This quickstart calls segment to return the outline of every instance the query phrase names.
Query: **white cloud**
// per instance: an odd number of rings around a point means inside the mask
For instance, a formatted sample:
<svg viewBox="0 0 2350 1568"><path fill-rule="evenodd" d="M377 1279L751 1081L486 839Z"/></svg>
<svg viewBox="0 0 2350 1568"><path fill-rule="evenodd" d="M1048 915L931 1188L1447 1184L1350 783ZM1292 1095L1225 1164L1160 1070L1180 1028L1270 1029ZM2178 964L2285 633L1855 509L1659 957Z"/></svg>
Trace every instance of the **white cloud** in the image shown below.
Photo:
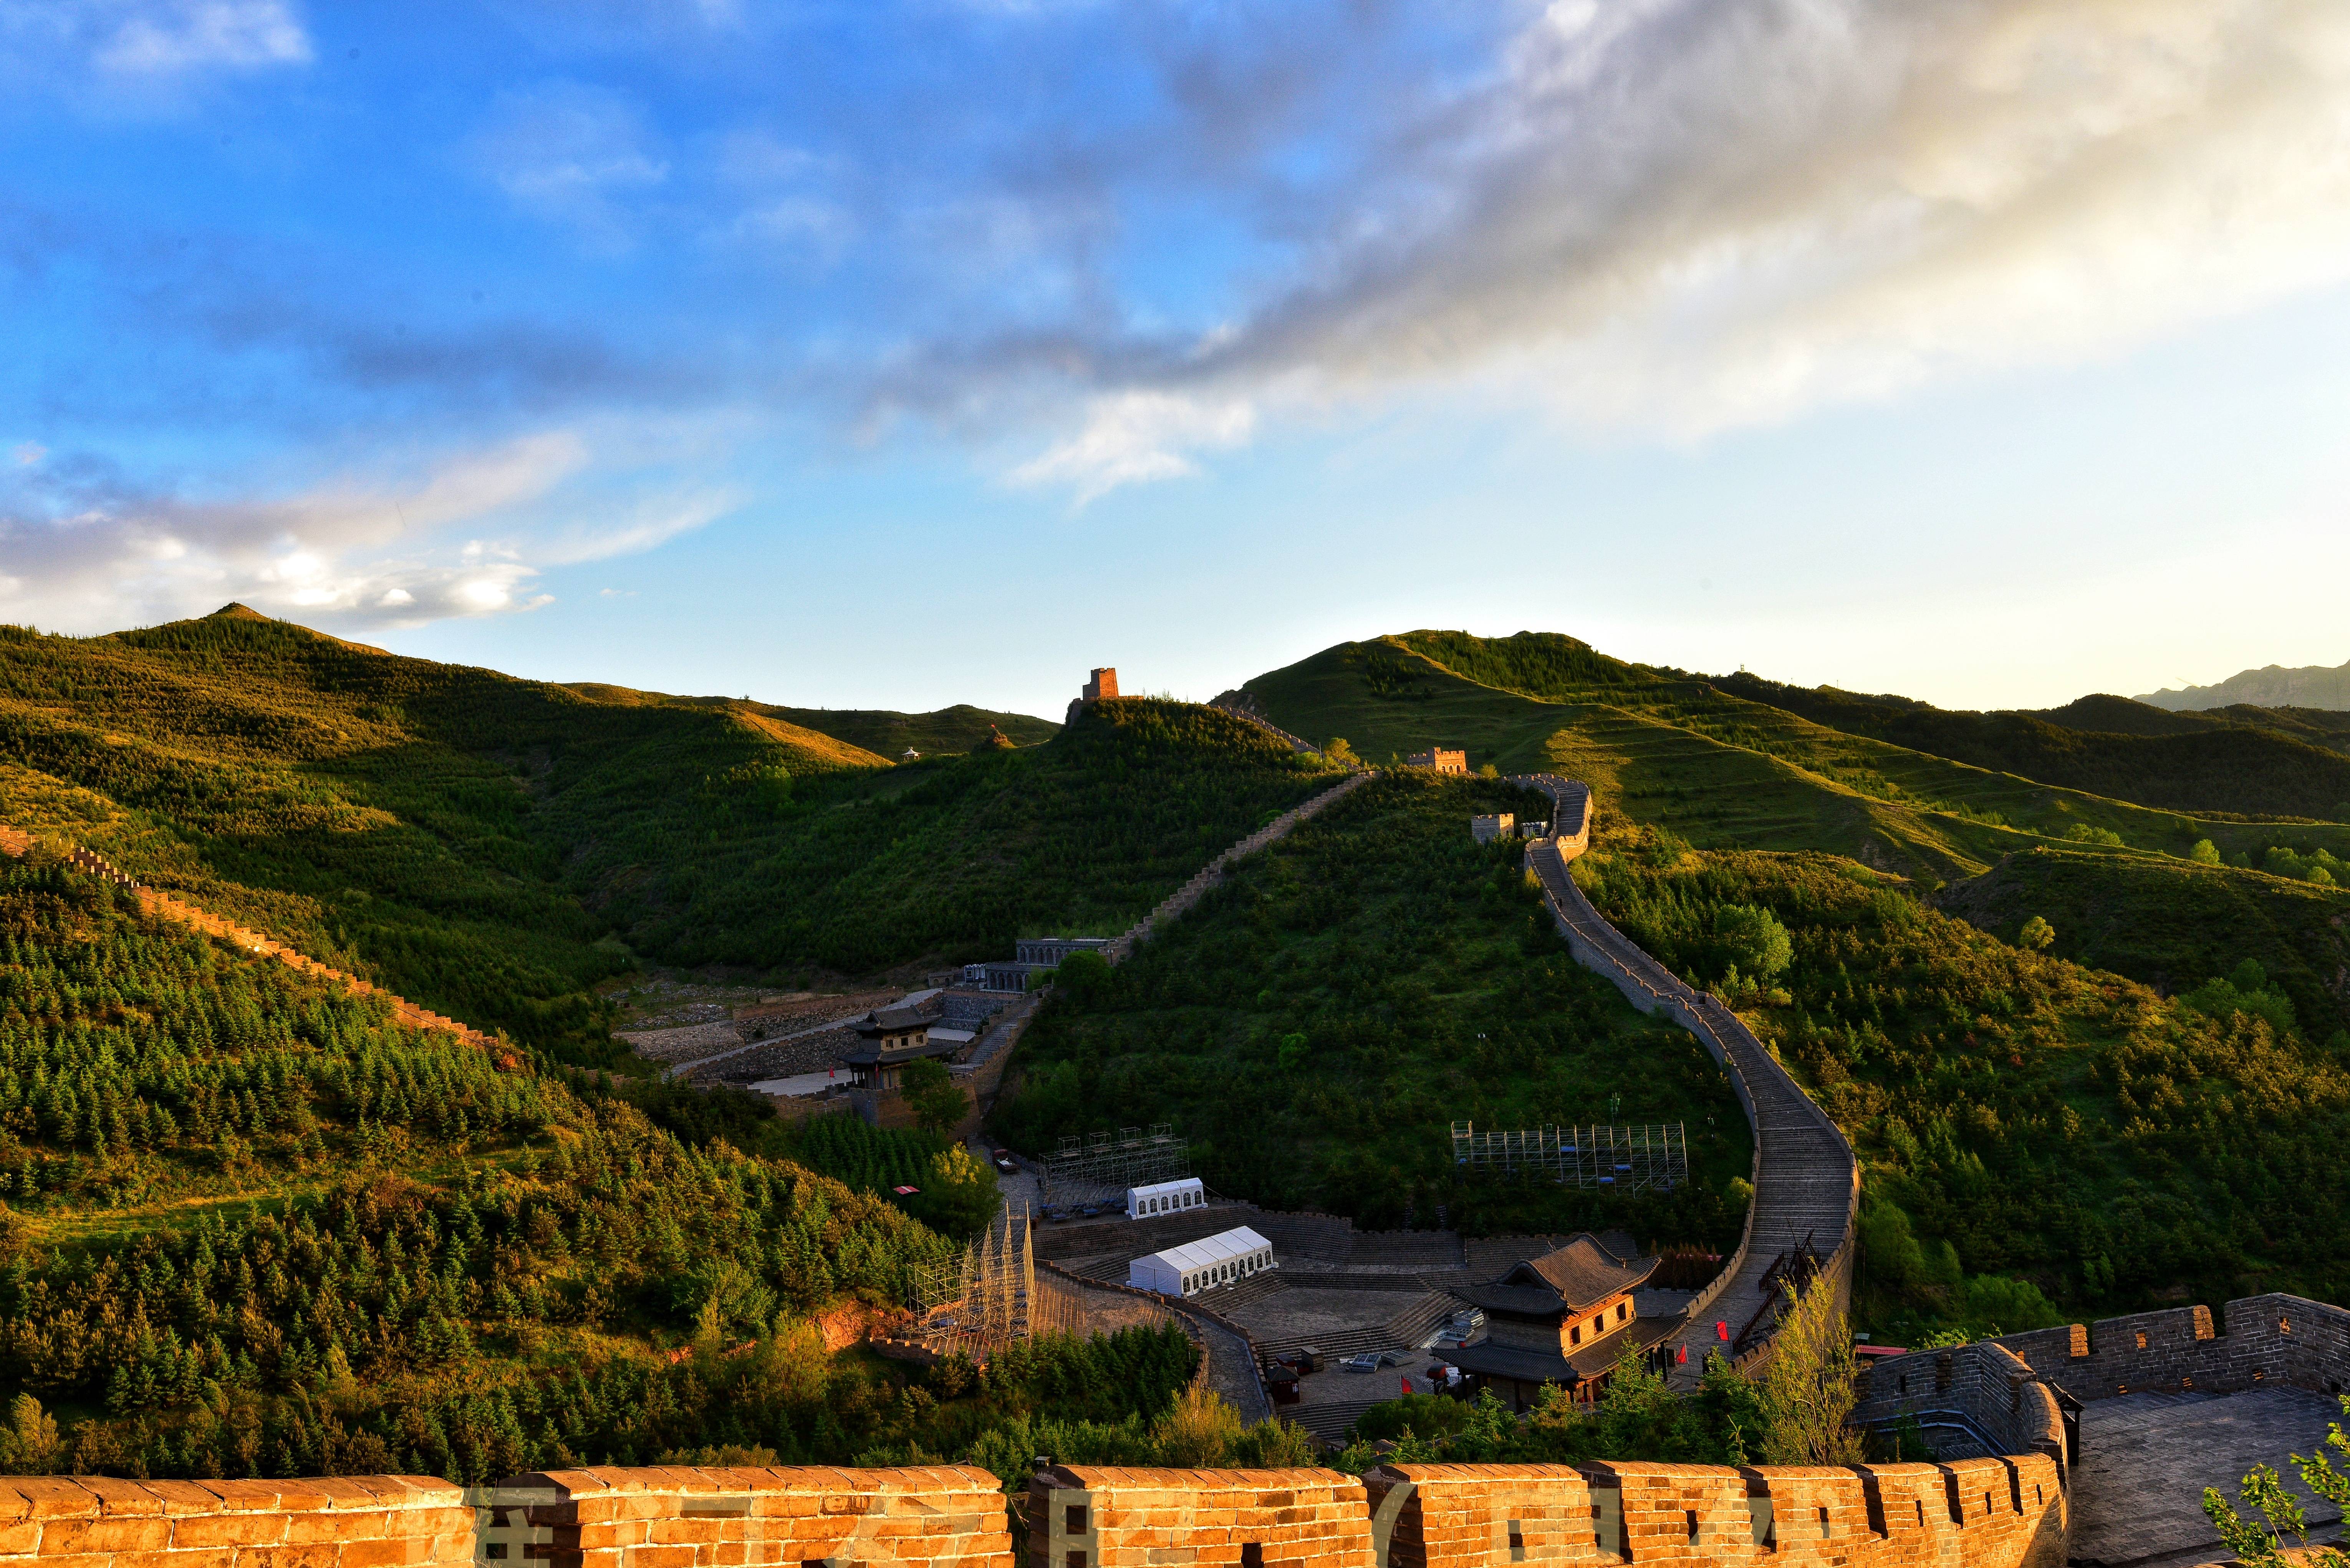
<svg viewBox="0 0 2350 1568"><path fill-rule="evenodd" d="M472 146L476 163L518 206L536 216L571 227L593 249L619 250L633 243L638 226L632 201L667 181L670 165L648 148L652 135L635 102L614 91L580 83L557 81L503 93Z"/></svg>
<svg viewBox="0 0 2350 1568"><path fill-rule="evenodd" d="M95 52L94 62L104 71L130 76L173 75L211 68L252 69L308 63L312 57L311 42L297 15L280 0L168 0L164 3L97 8L116 13L111 28Z"/></svg>
<svg viewBox="0 0 2350 1568"><path fill-rule="evenodd" d="M605 496L580 434L562 430L450 456L421 473L400 479L341 480L280 499L200 502L25 477L0 490L0 553L12 573L0 587L0 615L85 632L203 612L230 598L326 625L396 625L529 610L552 601L531 585L546 568L641 551L721 514L733 498L697 491Z"/></svg>
<svg viewBox="0 0 2350 1568"><path fill-rule="evenodd" d="M1571 423L1687 438L2006 367L2078 364L2221 316L2350 279L2350 5L2318 0L1553 0L1510 41L1487 79L1399 103L1388 136L1316 200L1318 228L1284 213L1295 256L1247 306L1205 335L1095 329L1052 362L1078 366L1081 430L1016 472L1019 481L1103 489L1195 472L1192 452L1248 438L1251 423L1191 425L1201 410L1283 411L1379 402L1430 387L1551 410Z"/></svg>
<svg viewBox="0 0 2350 1568"><path fill-rule="evenodd" d="M27 441L19 444L13 449L11 454L15 462L20 466L31 466L39 462L47 454L47 449L36 442Z"/></svg>
<svg viewBox="0 0 2350 1568"><path fill-rule="evenodd" d="M1688 432L1782 417L1824 402L1883 395L1953 370L2080 358L2350 275L2350 9L2327 0L1997 0L1948 6L1894 0L1561 0L1523 31L1494 84L1444 109L1444 133L1415 126L1399 173L1295 284L1170 379L1241 384L1304 371L1340 396L1410 381L1489 379L1581 417Z"/></svg>
<svg viewBox="0 0 2350 1568"><path fill-rule="evenodd" d="M1191 454L1202 449L1227 448L1247 441L1255 425L1255 410L1243 400L1206 401L1159 392L1129 392L1096 399L1089 408L1083 431L1013 471L1013 482L1025 485L1066 484L1075 488L1079 505L1125 484L1188 476L1199 471Z"/></svg>

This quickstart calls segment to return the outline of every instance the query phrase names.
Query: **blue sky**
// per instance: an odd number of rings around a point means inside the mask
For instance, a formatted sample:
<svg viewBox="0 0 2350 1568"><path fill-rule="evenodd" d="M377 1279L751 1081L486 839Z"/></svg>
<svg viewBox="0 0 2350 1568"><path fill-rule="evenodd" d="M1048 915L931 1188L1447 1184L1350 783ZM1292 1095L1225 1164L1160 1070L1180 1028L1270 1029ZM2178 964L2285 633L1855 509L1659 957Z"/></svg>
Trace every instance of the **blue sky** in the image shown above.
<svg viewBox="0 0 2350 1568"><path fill-rule="evenodd" d="M1201 697L1338 639L1422 626L1567 630L1624 657L1999 707L2350 658L2336 585L2350 567L2350 12L2315 0L1597 0L1417 6L1375 1L975 0L327 5L287 0L0 0L0 618L83 633L203 612L227 599L406 651L543 676L833 706L979 703L1054 714L1095 662L1138 688Z"/></svg>

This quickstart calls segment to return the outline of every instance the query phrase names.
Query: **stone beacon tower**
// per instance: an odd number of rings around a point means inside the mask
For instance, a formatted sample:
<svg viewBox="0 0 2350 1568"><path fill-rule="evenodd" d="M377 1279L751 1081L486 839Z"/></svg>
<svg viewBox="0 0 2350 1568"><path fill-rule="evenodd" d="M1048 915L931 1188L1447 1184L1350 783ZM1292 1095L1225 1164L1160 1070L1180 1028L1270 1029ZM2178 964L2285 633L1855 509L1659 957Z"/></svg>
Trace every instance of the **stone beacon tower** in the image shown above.
<svg viewBox="0 0 2350 1568"><path fill-rule="evenodd" d="M1116 670L1113 666L1092 669L1090 678L1082 689L1080 695L1070 703L1065 722L1074 722L1081 708L1087 704L1104 699L1116 699L1119 694Z"/></svg>

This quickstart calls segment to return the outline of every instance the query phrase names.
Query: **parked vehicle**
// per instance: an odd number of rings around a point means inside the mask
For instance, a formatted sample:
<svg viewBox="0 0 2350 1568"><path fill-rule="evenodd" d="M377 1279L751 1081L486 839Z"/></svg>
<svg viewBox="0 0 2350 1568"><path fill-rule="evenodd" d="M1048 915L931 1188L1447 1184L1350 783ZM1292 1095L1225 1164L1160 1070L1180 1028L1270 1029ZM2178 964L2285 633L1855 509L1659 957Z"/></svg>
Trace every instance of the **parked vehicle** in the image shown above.
<svg viewBox="0 0 2350 1568"><path fill-rule="evenodd" d="M1346 1357L1339 1364L1342 1370L1358 1373L1368 1373L1378 1370L1381 1364L1381 1358L1376 1355L1359 1354Z"/></svg>

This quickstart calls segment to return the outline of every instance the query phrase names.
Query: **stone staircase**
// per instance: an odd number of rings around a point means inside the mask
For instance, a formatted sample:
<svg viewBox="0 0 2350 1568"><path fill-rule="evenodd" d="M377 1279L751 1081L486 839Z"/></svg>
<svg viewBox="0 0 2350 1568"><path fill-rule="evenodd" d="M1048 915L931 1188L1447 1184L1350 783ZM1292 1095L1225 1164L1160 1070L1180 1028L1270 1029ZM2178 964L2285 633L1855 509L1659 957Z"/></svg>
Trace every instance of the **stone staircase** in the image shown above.
<svg viewBox="0 0 2350 1568"><path fill-rule="evenodd" d="M1122 961L1159 927L1180 917L1222 880L1231 865L1281 838L1298 826L1378 776L1367 771L1355 773L1340 783L1293 808L1220 854L1138 923L1111 942L1105 954L1113 962Z"/></svg>
<svg viewBox="0 0 2350 1568"><path fill-rule="evenodd" d="M1263 715L1256 711L1236 694L1228 693L1216 699L1211 705L1258 727L1298 753L1324 755L1323 750L1274 723Z"/></svg>
<svg viewBox="0 0 2350 1568"><path fill-rule="evenodd" d="M452 1033L467 1044L504 1054L506 1047L497 1039L313 959L259 932L224 919L160 889L140 884L100 856L81 846L67 846L61 850L66 862L78 870L134 893L146 913L184 925L230 943L255 955L275 959L291 968L338 985L353 995L381 995L390 1003L396 1018L414 1028ZM19 857L29 852L35 841L29 833L0 826L0 852ZM502 1062L513 1062L511 1055L502 1055Z"/></svg>
<svg viewBox="0 0 2350 1568"><path fill-rule="evenodd" d="M1526 857L1577 961L1605 976L1643 1012L1668 1015L1695 1034L1728 1072L1754 1132L1753 1196L1741 1246L1718 1277L1692 1300L1674 1341L1692 1353L1672 1374L1676 1388L1694 1387L1707 1353L1721 1345L1721 1324L1741 1367L1752 1371L1765 1357L1781 1293L1772 1275L1779 1261L1799 1248L1809 1248L1829 1275L1849 1278L1859 1188L1858 1165L1843 1134L1728 1006L1679 981L1600 916L1573 880L1567 863L1588 844L1588 789L1578 784L1544 774L1514 780L1552 795L1558 836L1534 842ZM1579 828L1581 843L1565 832Z"/></svg>

